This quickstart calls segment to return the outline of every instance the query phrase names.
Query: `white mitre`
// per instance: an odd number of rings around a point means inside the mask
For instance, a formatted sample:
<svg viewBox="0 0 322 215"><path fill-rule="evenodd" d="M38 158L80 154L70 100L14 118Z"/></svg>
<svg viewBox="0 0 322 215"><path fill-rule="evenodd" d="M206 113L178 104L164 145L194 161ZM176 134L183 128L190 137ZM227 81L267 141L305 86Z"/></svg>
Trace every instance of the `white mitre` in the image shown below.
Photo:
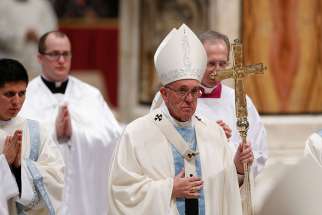
<svg viewBox="0 0 322 215"><path fill-rule="evenodd" d="M175 81L179 80L188 79L193 79L201 81L207 65L207 55L202 43L198 38L191 30L186 24L182 24L179 29L173 28L163 40L156 51L154 56L154 60L155 66L161 82L163 86Z"/></svg>

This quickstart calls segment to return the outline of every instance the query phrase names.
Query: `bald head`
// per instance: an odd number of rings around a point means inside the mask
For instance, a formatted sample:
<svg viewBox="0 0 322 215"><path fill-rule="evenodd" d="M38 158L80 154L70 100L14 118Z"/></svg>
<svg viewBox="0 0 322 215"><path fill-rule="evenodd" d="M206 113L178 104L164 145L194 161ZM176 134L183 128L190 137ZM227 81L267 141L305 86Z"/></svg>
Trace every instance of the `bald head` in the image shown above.
<svg viewBox="0 0 322 215"><path fill-rule="evenodd" d="M228 51L228 55L227 57L229 60L230 49L230 45L229 38L225 35L216 31L214 31L210 30L200 34L199 37L199 38L204 45L207 44L213 44L217 43L224 42L225 45Z"/></svg>
<svg viewBox="0 0 322 215"><path fill-rule="evenodd" d="M226 68L228 64L229 60L230 49L230 45L228 37L225 35L215 31L208 31L199 35L199 38L203 44L207 54L207 66L206 71L202 79L202 85L203 85L210 88L214 87L218 82L210 78L210 75L216 74L218 70L221 70Z"/></svg>
<svg viewBox="0 0 322 215"><path fill-rule="evenodd" d="M46 33L40 37L38 44L38 52L41 53L45 53L46 51L46 41L49 36L49 35L53 35L54 37L63 38L67 38L68 42L69 40L68 36L64 33L60 31L50 31Z"/></svg>

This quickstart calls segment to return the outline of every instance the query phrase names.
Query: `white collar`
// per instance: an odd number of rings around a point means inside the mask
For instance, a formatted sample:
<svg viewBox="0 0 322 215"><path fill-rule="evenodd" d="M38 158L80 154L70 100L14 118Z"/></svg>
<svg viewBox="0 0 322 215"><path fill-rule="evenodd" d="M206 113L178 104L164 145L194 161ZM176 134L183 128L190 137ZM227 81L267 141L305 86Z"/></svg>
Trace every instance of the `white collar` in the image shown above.
<svg viewBox="0 0 322 215"><path fill-rule="evenodd" d="M0 120L0 127L9 127L18 123L22 121L22 118L17 116L18 117L15 117L9 120L3 121L5 120Z"/></svg>
<svg viewBox="0 0 322 215"><path fill-rule="evenodd" d="M185 122L181 122L172 117L168 110L168 109L165 104L164 106L162 106L161 110L164 114L170 121L175 127L186 128L191 127L189 128L193 127L192 121L190 118L190 120Z"/></svg>
<svg viewBox="0 0 322 215"><path fill-rule="evenodd" d="M61 81L53 81L48 78L43 74L41 74L41 78L42 76L46 81L51 82L55 84L55 88L56 86L57 88L61 86L64 81L65 83L66 79L67 81L69 76L67 76L67 77L65 80Z"/></svg>
<svg viewBox="0 0 322 215"><path fill-rule="evenodd" d="M213 93L213 91L218 85L217 84L213 87L210 88L205 86L201 84L201 87L205 90L203 91L207 94L210 94L212 91Z"/></svg>

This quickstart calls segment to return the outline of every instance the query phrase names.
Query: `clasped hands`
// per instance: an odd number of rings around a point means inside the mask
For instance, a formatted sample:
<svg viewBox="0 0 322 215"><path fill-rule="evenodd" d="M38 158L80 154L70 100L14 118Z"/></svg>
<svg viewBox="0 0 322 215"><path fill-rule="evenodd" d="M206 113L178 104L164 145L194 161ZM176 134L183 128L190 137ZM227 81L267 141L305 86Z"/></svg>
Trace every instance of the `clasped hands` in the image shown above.
<svg viewBox="0 0 322 215"><path fill-rule="evenodd" d="M55 124L56 130L56 135L59 142L64 142L68 141L71 137L72 136L72 132L71 119L67 104L65 104L60 107L60 108L57 115Z"/></svg>
<svg viewBox="0 0 322 215"><path fill-rule="evenodd" d="M22 137L22 130L16 130L13 136L8 135L5 140L4 148L3 149L3 153L9 165L13 165L17 168L21 166L21 155Z"/></svg>

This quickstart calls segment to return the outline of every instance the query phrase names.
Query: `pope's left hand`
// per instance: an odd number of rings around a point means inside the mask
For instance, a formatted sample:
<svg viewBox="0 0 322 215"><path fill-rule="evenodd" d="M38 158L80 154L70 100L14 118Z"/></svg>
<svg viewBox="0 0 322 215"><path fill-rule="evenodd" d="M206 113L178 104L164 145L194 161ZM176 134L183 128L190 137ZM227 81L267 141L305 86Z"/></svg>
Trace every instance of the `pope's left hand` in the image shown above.
<svg viewBox="0 0 322 215"><path fill-rule="evenodd" d="M251 146L249 142L248 142L244 145L240 143L237 150L235 154L234 161L236 169L238 174L244 174L244 163L247 163L249 167L253 162L254 158L254 157Z"/></svg>

